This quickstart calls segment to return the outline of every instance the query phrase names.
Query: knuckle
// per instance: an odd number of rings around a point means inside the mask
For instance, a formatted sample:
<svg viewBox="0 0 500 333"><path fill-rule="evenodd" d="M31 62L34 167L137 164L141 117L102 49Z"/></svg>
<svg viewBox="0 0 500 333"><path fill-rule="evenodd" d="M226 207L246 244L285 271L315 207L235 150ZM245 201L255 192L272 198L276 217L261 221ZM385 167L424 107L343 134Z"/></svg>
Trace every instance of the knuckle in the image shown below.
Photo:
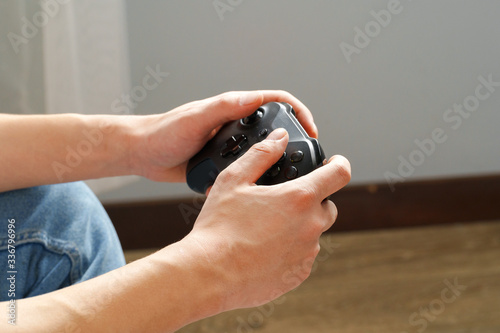
<svg viewBox="0 0 500 333"><path fill-rule="evenodd" d="M316 219L312 220L306 221L308 227L304 229L302 233L302 241L307 242L315 241L319 238L323 231L325 224L322 220L318 219Z"/></svg>
<svg viewBox="0 0 500 333"><path fill-rule="evenodd" d="M343 184L348 184L351 179L351 167L349 161L344 157L339 155L335 157L335 164L336 168L335 172L336 176L340 179Z"/></svg>
<svg viewBox="0 0 500 333"><path fill-rule="evenodd" d="M333 221L334 222L335 222L338 216L338 211L337 207L332 201L328 200L328 203L330 212L330 216Z"/></svg>
<svg viewBox="0 0 500 333"><path fill-rule="evenodd" d="M235 93L231 91L229 92L225 92L220 94L213 97L212 96L213 102L213 103L219 107L223 108L228 107L233 107L234 105Z"/></svg>
<svg viewBox="0 0 500 333"><path fill-rule="evenodd" d="M307 220L309 221L304 221L305 224L307 224L307 227L303 228L297 238L301 243L305 244L309 244L314 241L318 239L321 232L319 229L312 225L311 221Z"/></svg>
<svg viewBox="0 0 500 333"><path fill-rule="evenodd" d="M311 227L313 234L315 237L315 239L320 238L318 237L322 234L325 227L326 222L327 223L326 219L318 219L314 221L313 222L311 226Z"/></svg>
<svg viewBox="0 0 500 333"><path fill-rule="evenodd" d="M275 149L275 148L273 145L266 141L263 141L253 145L252 149L249 150L249 152L252 151L256 153L270 154L274 153Z"/></svg>
<svg viewBox="0 0 500 333"><path fill-rule="evenodd" d="M313 258L315 258L319 255L321 248L320 244L318 243L320 242L318 242L313 250L312 255Z"/></svg>
<svg viewBox="0 0 500 333"><path fill-rule="evenodd" d="M338 216L338 209L335 203L331 201L330 200L331 206L332 216L333 216L335 220Z"/></svg>
<svg viewBox="0 0 500 333"><path fill-rule="evenodd" d="M290 99L294 96L291 93L285 90L277 90L277 93L282 96L286 99Z"/></svg>
<svg viewBox="0 0 500 333"><path fill-rule="evenodd" d="M303 280L305 280L309 277L312 272L315 260L319 252L319 245L315 247L310 251L303 261L302 266L302 270L303 274L302 276Z"/></svg>
<svg viewBox="0 0 500 333"><path fill-rule="evenodd" d="M299 187L294 190L294 198L295 203L298 207L305 208L309 208L313 203L316 197L316 193L313 187L307 186L303 186L305 187Z"/></svg>
<svg viewBox="0 0 500 333"><path fill-rule="evenodd" d="M330 199L326 199L323 203L327 212L330 216L338 214L337 213L337 207L334 202Z"/></svg>
<svg viewBox="0 0 500 333"><path fill-rule="evenodd" d="M232 163L232 164L220 173L217 177L216 182L226 184L230 184L236 182L240 180L242 174L241 167L236 163Z"/></svg>

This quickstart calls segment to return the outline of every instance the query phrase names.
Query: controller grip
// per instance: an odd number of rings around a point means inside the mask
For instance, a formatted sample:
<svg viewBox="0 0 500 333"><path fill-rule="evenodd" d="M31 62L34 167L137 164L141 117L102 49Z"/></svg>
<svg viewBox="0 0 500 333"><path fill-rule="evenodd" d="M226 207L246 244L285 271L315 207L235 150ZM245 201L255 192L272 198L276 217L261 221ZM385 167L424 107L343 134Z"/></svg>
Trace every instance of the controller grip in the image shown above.
<svg viewBox="0 0 500 333"><path fill-rule="evenodd" d="M207 158L191 169L186 176L188 186L193 190L199 193L206 193L209 187L213 185L217 176L220 172L215 164L211 158Z"/></svg>
<svg viewBox="0 0 500 333"><path fill-rule="evenodd" d="M317 159L316 161L316 165L319 166L321 166L326 158L326 156L318 140L314 138L310 138L311 141L314 148L315 155Z"/></svg>

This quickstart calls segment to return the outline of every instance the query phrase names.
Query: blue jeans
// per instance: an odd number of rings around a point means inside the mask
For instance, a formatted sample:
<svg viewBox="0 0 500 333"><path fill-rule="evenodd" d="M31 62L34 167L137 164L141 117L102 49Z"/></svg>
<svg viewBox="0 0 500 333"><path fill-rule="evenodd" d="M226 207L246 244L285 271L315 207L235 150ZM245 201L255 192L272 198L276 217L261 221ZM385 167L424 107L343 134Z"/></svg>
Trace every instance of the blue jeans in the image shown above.
<svg viewBox="0 0 500 333"><path fill-rule="evenodd" d="M0 301L30 297L56 290L97 276L124 265L125 259L115 229L101 204L90 189L82 182L43 186L0 193ZM15 296L12 294L13 286Z"/></svg>

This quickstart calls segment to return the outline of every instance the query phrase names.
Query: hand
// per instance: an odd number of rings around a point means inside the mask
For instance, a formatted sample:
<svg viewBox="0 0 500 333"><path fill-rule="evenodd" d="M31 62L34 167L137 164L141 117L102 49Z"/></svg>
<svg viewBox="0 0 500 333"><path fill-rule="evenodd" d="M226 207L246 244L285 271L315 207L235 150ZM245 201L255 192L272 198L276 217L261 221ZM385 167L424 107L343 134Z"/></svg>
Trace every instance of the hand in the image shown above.
<svg viewBox="0 0 500 333"><path fill-rule="evenodd" d="M259 186L254 184L267 169L279 160L286 148L289 136L284 129L277 129L270 134L266 140L256 144L238 160L221 172L211 190L192 231L183 241L196 246L199 252L205 253L207 262L201 264L220 272L220 289L227 291L222 307L223 311L244 307L254 307L269 301L296 287L309 276L315 258L320 250L319 238L322 233L331 227L337 216L335 204L324 199L347 184L350 179L350 164L343 156L335 156L325 165L306 175L285 183L269 186Z"/></svg>
<svg viewBox="0 0 500 333"><path fill-rule="evenodd" d="M163 181L180 182L185 181L185 173L188 160L202 148L208 140L214 136L221 126L230 121L242 118L251 114L261 105L272 101L287 102L294 107L298 119L310 136L317 138L318 133L311 112L297 99L287 92L281 91L251 91L249 92L230 92L202 100L188 103L163 114L143 117L133 117L133 124L131 124L135 131L131 146L131 163L134 174L140 175L155 181Z"/></svg>

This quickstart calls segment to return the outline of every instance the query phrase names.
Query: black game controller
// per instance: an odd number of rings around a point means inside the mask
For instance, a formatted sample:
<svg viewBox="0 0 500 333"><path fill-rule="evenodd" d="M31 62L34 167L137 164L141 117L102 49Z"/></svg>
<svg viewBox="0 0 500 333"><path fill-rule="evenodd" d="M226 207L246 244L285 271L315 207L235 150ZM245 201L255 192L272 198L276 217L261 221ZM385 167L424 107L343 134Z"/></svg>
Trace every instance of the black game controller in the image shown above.
<svg viewBox="0 0 500 333"><path fill-rule="evenodd" d="M289 142L285 152L280 160L274 165L257 181L257 185L271 185L281 183L304 175L323 165L325 155L318 141L308 136L306 132L296 118L292 106L286 103L271 102L261 106L251 115L242 119L230 122L223 126L217 134L205 145L203 149L190 160L187 167L187 184L192 190L204 194L209 187L214 183L217 176L220 172L246 152L252 145L265 139L267 135L277 128L285 128L289 135Z"/></svg>

